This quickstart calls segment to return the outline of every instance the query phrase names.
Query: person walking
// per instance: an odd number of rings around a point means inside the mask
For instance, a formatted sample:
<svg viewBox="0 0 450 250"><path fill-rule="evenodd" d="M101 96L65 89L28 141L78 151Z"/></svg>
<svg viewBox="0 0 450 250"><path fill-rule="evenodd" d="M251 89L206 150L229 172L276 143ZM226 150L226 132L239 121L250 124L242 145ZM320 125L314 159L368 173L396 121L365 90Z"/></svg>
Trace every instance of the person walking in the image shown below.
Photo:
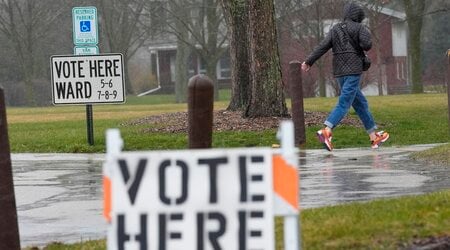
<svg viewBox="0 0 450 250"><path fill-rule="evenodd" d="M385 142L389 139L389 133L382 131L377 132L377 127L373 117L369 110L369 106L367 100L361 91L360 86L361 75L363 71L363 60L365 55L364 51L369 51L372 45L370 31L361 23L365 17L363 8L355 3L351 2L344 5L343 17L343 21L333 26L326 36L313 51L302 64L302 68L306 73L314 63L331 48L333 53L333 73L340 87L340 95L337 103L335 107L329 115L324 123L325 127L317 132L318 139L328 151L333 151L332 136L332 130L338 125L348 112L351 106L353 107L363 124L371 142L371 148L375 149Z"/></svg>

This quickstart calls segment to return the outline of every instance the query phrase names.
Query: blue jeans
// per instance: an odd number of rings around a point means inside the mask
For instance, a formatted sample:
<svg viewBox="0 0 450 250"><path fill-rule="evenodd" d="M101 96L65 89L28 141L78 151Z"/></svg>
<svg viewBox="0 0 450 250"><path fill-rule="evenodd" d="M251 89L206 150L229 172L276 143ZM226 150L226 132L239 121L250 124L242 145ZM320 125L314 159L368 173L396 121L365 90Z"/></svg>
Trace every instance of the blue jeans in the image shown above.
<svg viewBox="0 0 450 250"><path fill-rule="evenodd" d="M338 77L337 80L340 86L341 92L338 102L333 111L329 115L327 119L324 123L328 127L332 128L336 127L347 114L351 106L353 107L363 124L366 130L369 134L375 131L377 128L373 118L369 110L368 102L363 94L360 89L360 81L361 75L347 75L349 76Z"/></svg>

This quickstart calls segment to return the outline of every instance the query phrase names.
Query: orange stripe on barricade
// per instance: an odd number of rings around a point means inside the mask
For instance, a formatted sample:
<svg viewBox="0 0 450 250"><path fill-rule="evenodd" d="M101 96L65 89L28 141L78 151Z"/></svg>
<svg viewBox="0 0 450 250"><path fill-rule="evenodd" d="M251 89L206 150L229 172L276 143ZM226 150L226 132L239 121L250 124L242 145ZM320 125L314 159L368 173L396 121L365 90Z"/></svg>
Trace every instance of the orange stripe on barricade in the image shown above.
<svg viewBox="0 0 450 250"><path fill-rule="evenodd" d="M103 176L103 194L104 198L103 203L104 206L103 215L108 222L112 221L111 220L111 206L112 202L111 197L111 186L112 184L110 178Z"/></svg>
<svg viewBox="0 0 450 250"><path fill-rule="evenodd" d="M278 195L288 203L295 209L299 209L299 194L298 196L299 188L299 179L296 168L295 168L288 164L286 162L281 155L273 155L273 170L274 190Z"/></svg>

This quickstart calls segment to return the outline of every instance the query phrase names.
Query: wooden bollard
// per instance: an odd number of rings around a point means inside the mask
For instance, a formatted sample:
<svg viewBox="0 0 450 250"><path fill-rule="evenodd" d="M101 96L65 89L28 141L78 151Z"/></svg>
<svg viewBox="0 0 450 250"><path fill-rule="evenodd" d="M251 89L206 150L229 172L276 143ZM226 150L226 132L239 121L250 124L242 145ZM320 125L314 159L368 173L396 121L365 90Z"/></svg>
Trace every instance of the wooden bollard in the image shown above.
<svg viewBox="0 0 450 250"><path fill-rule="evenodd" d="M289 64L289 73L288 84L289 84L291 100L292 118L294 125L294 132L295 142L296 146L302 146L306 142L305 123L304 111L303 96L303 92L301 70L301 62L297 61L291 61Z"/></svg>
<svg viewBox="0 0 450 250"><path fill-rule="evenodd" d="M10 150L8 136L6 114L4 91L0 87L0 216L0 249L16 250L20 250L20 240L18 226L16 206L13 182L12 170L10 154Z"/></svg>
<svg viewBox="0 0 450 250"><path fill-rule="evenodd" d="M188 85L188 141L190 149L199 148L211 148L212 142L213 111L214 88L211 80L206 75L197 75L190 78Z"/></svg>

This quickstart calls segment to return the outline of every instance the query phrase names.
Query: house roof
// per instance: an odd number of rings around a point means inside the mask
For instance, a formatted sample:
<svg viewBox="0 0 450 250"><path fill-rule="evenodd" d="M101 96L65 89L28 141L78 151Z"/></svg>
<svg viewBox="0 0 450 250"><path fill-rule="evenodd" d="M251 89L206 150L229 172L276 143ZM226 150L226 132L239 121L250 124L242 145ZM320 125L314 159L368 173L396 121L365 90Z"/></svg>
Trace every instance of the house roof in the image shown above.
<svg viewBox="0 0 450 250"><path fill-rule="evenodd" d="M397 18L402 20L406 20L406 14L403 12L392 9L385 7L380 8L382 9L378 9L379 12L383 14Z"/></svg>
<svg viewBox="0 0 450 250"><path fill-rule="evenodd" d="M148 50L153 51L162 51L173 50L177 50L177 45L178 44L169 42L167 43L151 44L153 45L148 46ZM221 46L221 48L226 48L230 45L227 43L223 43ZM195 47L199 49L203 48L198 44L196 44Z"/></svg>
<svg viewBox="0 0 450 250"><path fill-rule="evenodd" d="M155 50L159 51L168 50L176 50L177 48L177 47L176 43L168 43L164 44L154 44L149 46L148 48L150 51Z"/></svg>
<svg viewBox="0 0 450 250"><path fill-rule="evenodd" d="M399 9L394 8L399 6L391 5L379 6L371 5L367 4L367 2L359 0L356 0L360 5L369 10L376 11L377 11L385 15L394 17L402 20L406 20L406 14L402 11ZM303 6L307 7L313 4L313 1L309 1ZM336 0L328 0L330 1L330 5L332 4L336 4L334 1ZM341 2L342 5L345 2Z"/></svg>

